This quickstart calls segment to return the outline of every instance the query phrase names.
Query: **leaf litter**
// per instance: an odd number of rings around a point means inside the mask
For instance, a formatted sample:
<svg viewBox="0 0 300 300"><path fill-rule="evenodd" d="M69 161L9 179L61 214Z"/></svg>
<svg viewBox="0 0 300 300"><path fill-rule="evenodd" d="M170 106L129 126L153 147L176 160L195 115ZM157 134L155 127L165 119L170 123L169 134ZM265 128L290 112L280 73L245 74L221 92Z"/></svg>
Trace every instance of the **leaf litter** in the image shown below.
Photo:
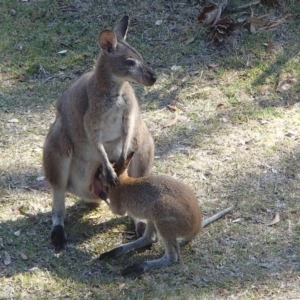
<svg viewBox="0 0 300 300"><path fill-rule="evenodd" d="M213 42L220 44L224 42L230 36L239 29L246 28L250 34L254 34L258 31L268 30L273 29L290 20L296 16L296 15L289 13L280 19L278 20L271 19L270 16L254 16L254 10L253 6L258 4L267 5L279 5L277 0L254 1L239 7L228 7L230 0L224 0L217 4L210 5L203 7L197 18L198 22L210 26L209 31L209 39ZM243 12L242 16L234 17L232 13L239 10L245 9L249 8L251 12ZM221 17L224 11L231 13L231 15Z"/></svg>

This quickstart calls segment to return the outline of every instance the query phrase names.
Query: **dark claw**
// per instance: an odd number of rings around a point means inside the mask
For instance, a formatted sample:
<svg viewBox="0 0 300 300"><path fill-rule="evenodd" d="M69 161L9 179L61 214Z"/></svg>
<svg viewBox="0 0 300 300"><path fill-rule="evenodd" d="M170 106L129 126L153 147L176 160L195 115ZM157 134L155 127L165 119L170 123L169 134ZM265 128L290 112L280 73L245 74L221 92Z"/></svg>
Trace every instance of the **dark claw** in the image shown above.
<svg viewBox="0 0 300 300"><path fill-rule="evenodd" d="M66 236L64 229L65 228L61 225L57 225L53 227L51 233L51 242L54 246L56 252L58 252L64 249L64 246L66 242L67 241Z"/></svg>
<svg viewBox="0 0 300 300"><path fill-rule="evenodd" d="M112 173L108 173L106 177L106 180L109 185L113 188L114 188L119 184L119 180L114 173L110 174Z"/></svg>
<svg viewBox="0 0 300 300"><path fill-rule="evenodd" d="M121 255L122 253L123 255L123 251L121 247L117 248L111 250L107 252L102 253L99 258L99 260L103 260L107 258L115 258Z"/></svg>
<svg viewBox="0 0 300 300"><path fill-rule="evenodd" d="M136 264L129 266L125 268L121 271L121 275L124 276L133 275L138 276L144 273L146 270L145 266L142 264Z"/></svg>

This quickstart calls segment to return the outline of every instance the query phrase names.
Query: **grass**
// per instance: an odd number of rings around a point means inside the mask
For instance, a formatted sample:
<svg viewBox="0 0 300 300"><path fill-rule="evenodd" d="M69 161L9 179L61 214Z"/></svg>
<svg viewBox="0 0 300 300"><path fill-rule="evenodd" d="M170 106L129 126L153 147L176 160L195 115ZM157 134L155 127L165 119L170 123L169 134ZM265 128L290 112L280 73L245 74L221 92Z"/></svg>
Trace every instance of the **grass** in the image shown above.
<svg viewBox="0 0 300 300"><path fill-rule="evenodd" d="M298 35L299 17L291 19L272 30L258 32L252 35L243 30L238 32L236 48L228 41L219 48L209 43L206 28L196 22L197 16L205 2L131 1L130 8L125 1L21 1L3 0L0 5L0 167L0 299L7 299L214 299L300 299L299 280L300 199L299 106L299 78L300 72ZM164 249L159 242L143 253L130 253L115 260L101 262L96 259L101 253L127 240L132 230L132 223L126 218L117 218L110 213L105 205L93 210L71 195L67 196L68 216L66 222L68 241L67 250L56 255L49 240L51 225L51 194L30 188L43 173L41 160L44 138L55 116L54 103L64 90L81 74L92 68L98 53L97 36L102 29L114 26L117 20L130 11L131 20L127 41L141 52L145 60L151 64L158 76L158 82L150 89L135 85L144 117L155 140L156 156L153 173L167 173L187 183L194 189L206 217L236 202L238 207L226 217L212 224L188 246L182 249L183 267L177 265L150 272L137 279L121 278L120 270L131 263L160 256ZM298 1L286 0L282 8L262 6L254 6L255 16L266 15L278 20L288 13L300 14ZM283 93L275 93L278 82L287 76L298 79L296 84ZM162 125L175 117L167 108L168 103L179 108L179 122L163 130ZM281 221L272 226L267 226L273 219L277 211ZM265 44L272 41L273 51L267 54ZM10 255L11 263L4 265L5 252ZM173 65L181 66L181 70L171 71ZM162 25L154 25L157 20L162 20ZM236 6L244 1L232 1ZM62 50L68 50L65 54L58 54Z"/></svg>

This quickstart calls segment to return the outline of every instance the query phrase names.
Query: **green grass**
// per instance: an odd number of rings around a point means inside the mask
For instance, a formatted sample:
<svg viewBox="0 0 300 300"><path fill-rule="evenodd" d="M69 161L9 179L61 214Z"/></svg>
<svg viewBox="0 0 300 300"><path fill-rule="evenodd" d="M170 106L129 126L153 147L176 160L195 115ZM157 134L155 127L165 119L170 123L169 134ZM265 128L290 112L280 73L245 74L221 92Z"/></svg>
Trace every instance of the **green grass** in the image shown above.
<svg viewBox="0 0 300 300"><path fill-rule="evenodd" d="M127 1L21 1L3 0L0 5L0 236L0 289L0 298L7 299L194 299L294 299L300 298L300 291L298 286L300 225L299 221L300 199L299 178L299 91L300 66L299 55L299 19L293 18L270 31L262 31L252 35L244 30L238 31L236 48L228 41L219 47L208 42L208 28L196 22L197 16L205 3L197 1L185 2L154 1L150 2L132 1L129 7ZM157 243L149 250L139 253L129 253L115 260L97 261L98 256L104 251L125 242L133 230L130 219L114 217L104 205L93 211L70 194L67 198L68 216L66 222L68 241L67 249L57 255L50 244L51 214L51 194L29 188L43 173L41 161L43 143L48 130L55 117L55 102L64 90L81 74L92 69L99 50L97 40L101 29L113 27L118 19L129 12L132 20L127 39L154 68L158 76L158 82L150 89L133 85L139 97L144 118L150 129L156 144L156 158L152 173L166 173L188 183L195 191L205 218L227 206L237 202L237 208L223 219L212 224L188 246L182 249L183 267L177 264L170 267L152 271L136 279L120 277L120 270L129 264L162 255L164 249L162 243ZM289 0L281 7L254 6L255 16L268 15L273 20L279 20L289 13L300 14L298 1ZM297 78L297 83L284 93L275 93L278 82L286 76ZM174 113L166 109L169 103L179 108L179 122L168 128L162 128L165 123L174 118ZM267 226L274 218L277 211L280 215L280 222L272 226ZM270 40L274 47L272 53L267 54L265 45ZM11 256L11 264L4 265L5 250ZM170 69L175 65L183 67L178 72ZM240 5L245 1L235 0L231 5ZM154 25L157 20L163 20L162 25ZM64 55L57 53L62 50L68 50ZM10 14L13 8L17 15Z"/></svg>

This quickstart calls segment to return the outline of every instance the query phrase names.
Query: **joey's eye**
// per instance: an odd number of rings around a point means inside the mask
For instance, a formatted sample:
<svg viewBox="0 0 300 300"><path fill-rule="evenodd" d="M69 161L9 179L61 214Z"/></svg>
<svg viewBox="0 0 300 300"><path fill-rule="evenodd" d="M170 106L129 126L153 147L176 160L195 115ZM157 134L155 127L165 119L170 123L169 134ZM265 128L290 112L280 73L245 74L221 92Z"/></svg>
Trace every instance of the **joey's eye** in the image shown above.
<svg viewBox="0 0 300 300"><path fill-rule="evenodd" d="M134 59L127 59L126 61L126 65L129 66L135 66L136 63Z"/></svg>

